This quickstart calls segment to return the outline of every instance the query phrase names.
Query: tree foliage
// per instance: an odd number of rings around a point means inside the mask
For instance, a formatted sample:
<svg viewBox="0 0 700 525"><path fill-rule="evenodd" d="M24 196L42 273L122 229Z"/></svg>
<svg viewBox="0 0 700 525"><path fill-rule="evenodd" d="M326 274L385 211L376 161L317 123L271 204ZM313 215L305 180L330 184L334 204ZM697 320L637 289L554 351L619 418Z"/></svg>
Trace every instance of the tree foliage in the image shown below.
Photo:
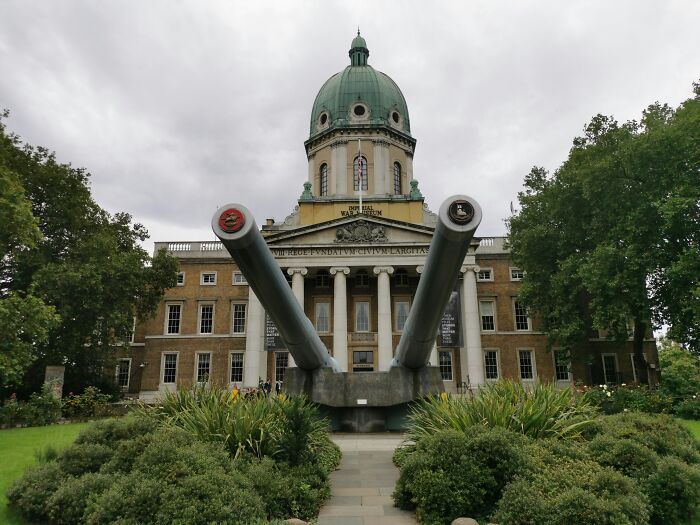
<svg viewBox="0 0 700 525"><path fill-rule="evenodd" d="M33 363L34 374L24 378L35 388L46 364L66 364L66 385L75 389L100 380L113 354L114 344L125 339L131 330L134 316L145 317L153 313L165 289L175 284L177 262L162 252L152 258L137 244L147 238L147 231L139 224L134 224L127 213L108 214L91 197L88 172L59 162L50 150L24 144L18 136L7 132L0 117L0 217L3 221L3 230L0 234L0 332L11 335L2 339L3 356L0 362L0 386L18 385L24 371Z"/></svg>
<svg viewBox="0 0 700 525"><path fill-rule="evenodd" d="M522 301L538 312L550 342L569 348L586 338L592 329L605 329L615 340L626 340L633 334L636 356L641 358L642 342L649 329L649 321L670 326L670 336L700 353L700 86L695 84L695 95L675 109L657 102L646 109L640 122L631 121L621 125L611 117L598 115L586 126L584 137L575 138L567 160L551 175L544 168L536 167L525 177L525 189L519 195L520 209L508 220L509 240L515 262L526 272L521 292Z"/></svg>

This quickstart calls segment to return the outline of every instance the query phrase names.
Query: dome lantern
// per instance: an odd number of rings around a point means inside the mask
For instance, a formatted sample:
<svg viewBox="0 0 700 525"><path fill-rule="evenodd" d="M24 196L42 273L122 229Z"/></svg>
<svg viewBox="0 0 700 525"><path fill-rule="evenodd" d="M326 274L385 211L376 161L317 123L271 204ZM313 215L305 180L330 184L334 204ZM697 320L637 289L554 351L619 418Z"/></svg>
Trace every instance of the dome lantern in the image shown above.
<svg viewBox="0 0 700 525"><path fill-rule="evenodd" d="M359 28L358 27L357 36L353 40L351 44L351 48L349 51L349 55L351 59L351 66L366 66L369 53L365 39L361 37Z"/></svg>

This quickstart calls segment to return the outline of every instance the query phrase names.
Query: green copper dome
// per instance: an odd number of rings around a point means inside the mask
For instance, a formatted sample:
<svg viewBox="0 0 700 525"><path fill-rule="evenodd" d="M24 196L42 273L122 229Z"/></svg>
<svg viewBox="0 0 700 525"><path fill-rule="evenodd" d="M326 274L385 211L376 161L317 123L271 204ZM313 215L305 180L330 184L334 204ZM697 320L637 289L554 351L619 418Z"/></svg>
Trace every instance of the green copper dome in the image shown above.
<svg viewBox="0 0 700 525"><path fill-rule="evenodd" d="M357 36L353 39L349 53L351 64L342 71L334 75L325 82L316 97L311 114L310 133L311 137L330 129L375 126L384 126L392 128L410 137L410 123L406 101L400 89L388 75L376 70L367 64L369 53L365 40L358 31Z"/></svg>

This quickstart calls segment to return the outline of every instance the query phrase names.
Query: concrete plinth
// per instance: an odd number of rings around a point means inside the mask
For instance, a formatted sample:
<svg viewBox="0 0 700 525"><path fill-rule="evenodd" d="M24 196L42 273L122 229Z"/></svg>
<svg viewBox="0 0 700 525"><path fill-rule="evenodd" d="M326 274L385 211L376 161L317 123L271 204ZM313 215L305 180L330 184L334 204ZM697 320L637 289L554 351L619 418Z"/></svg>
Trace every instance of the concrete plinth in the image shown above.
<svg viewBox="0 0 700 525"><path fill-rule="evenodd" d="M426 367L416 370L400 367L394 367L387 372L347 373L334 373L331 369L325 368L309 372L296 368L287 370L283 387L284 392L295 395L306 395L312 401L325 407L335 430L347 432L378 432L386 430L399 430L406 410L406 404L416 399L438 394L445 391L438 367Z"/></svg>

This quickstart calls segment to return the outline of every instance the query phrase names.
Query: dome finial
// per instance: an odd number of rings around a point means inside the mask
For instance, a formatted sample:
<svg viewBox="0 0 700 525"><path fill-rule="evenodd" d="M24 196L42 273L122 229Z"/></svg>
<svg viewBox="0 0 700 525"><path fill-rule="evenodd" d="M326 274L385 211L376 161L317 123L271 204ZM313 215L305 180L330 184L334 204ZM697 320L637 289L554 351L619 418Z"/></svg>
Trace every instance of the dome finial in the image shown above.
<svg viewBox="0 0 700 525"><path fill-rule="evenodd" d="M351 60L351 66L367 66L367 59L369 55L369 51L367 47L366 42L362 36L360 36L360 30L358 24L357 36L353 39L349 53Z"/></svg>

